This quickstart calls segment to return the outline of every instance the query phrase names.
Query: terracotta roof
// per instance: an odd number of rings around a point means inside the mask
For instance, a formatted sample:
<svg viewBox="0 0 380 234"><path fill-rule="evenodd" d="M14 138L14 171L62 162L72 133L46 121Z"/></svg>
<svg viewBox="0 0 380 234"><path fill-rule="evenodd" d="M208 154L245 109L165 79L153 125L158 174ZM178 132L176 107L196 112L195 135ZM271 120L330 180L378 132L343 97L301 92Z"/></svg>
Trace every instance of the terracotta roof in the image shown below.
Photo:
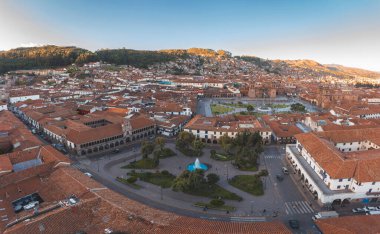
<svg viewBox="0 0 380 234"><path fill-rule="evenodd" d="M323 219L319 219L315 222L318 227L323 233L328 234L363 234L361 233L371 234L380 233L380 215L362 215L358 216L348 216L336 218Z"/></svg>
<svg viewBox="0 0 380 234"><path fill-rule="evenodd" d="M132 127L133 130L140 129L146 127L151 126L155 124L155 121L149 118L142 115L137 115L130 118L130 123Z"/></svg>
<svg viewBox="0 0 380 234"><path fill-rule="evenodd" d="M13 167L11 162L8 156L6 155L1 155L0 158L0 174L4 172L11 171L13 170Z"/></svg>
<svg viewBox="0 0 380 234"><path fill-rule="evenodd" d="M335 131L331 131L319 132L318 135L331 141L335 143L359 142L362 141L376 139L377 141L380 137L380 128L378 127L376 128L367 128L351 129Z"/></svg>
<svg viewBox="0 0 380 234"><path fill-rule="evenodd" d="M325 139L319 137L314 133L305 133L296 135L297 140L315 160L327 173L332 179L351 178L355 178L356 181L361 182L367 182L380 181L380 150L374 150L350 152L341 152L330 142Z"/></svg>
<svg viewBox="0 0 380 234"><path fill-rule="evenodd" d="M74 129L72 129L67 133L66 138L67 140L72 142L76 144L81 144L99 140L111 137L118 136L123 134L123 132L121 124L109 124L104 126L95 128L91 128L85 131L78 131Z"/></svg>
<svg viewBox="0 0 380 234"><path fill-rule="evenodd" d="M77 231L84 231L88 233L102 233L107 227L115 231L120 231L130 233L160 233L164 234L177 233L185 234L190 233L198 234L219 233L291 233L284 224L277 222L242 223L226 222L218 222L181 216L152 208L127 198L104 187L75 169L71 168L61 168L52 173L48 178L44 180L40 180L36 177L7 188L13 193L8 194L13 198L8 198L5 202L7 204L18 197L16 187L20 186L27 194L32 192L28 188L38 189L39 193L46 203L45 207L59 200L67 198L70 194L74 194L81 199L77 205L60 208L40 215L31 219L27 222L21 222L11 227L6 229L4 233L39 233L43 227L44 233L73 233ZM4 189L0 193L4 195ZM18 215L22 217L26 213ZM10 220L14 220L13 215Z"/></svg>

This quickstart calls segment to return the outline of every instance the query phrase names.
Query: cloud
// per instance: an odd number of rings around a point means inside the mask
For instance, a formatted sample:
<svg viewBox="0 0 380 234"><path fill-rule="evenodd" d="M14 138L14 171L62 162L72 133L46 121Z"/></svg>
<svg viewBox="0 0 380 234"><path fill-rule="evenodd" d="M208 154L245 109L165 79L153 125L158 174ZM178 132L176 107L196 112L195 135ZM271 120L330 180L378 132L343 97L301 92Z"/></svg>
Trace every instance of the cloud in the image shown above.
<svg viewBox="0 0 380 234"><path fill-rule="evenodd" d="M23 43L19 46L22 47L40 47L45 45L46 44L38 43L29 42L27 43Z"/></svg>

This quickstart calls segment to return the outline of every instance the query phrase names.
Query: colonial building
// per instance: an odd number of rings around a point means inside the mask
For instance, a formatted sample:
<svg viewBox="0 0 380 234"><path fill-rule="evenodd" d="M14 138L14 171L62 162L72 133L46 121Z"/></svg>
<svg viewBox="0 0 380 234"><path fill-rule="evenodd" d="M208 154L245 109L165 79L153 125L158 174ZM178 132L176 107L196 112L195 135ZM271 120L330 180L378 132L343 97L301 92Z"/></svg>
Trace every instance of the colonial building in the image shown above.
<svg viewBox="0 0 380 234"><path fill-rule="evenodd" d="M357 202L377 201L380 196L380 128L374 128L370 129L361 129L334 131L329 131L318 133L305 133L296 135L296 144L287 145L286 150L286 156L290 163L294 169L295 173L299 175L304 185L315 197L321 204L339 204L352 201Z"/></svg>
<svg viewBox="0 0 380 234"><path fill-rule="evenodd" d="M268 144L271 140L271 130L262 126L258 120L253 116L235 116L213 117L203 117L202 115L198 115L189 121L189 122L184 128L183 130L191 133L204 142L209 143L217 144L220 137L226 134L230 137L234 138L238 133L246 131L253 132L259 132L263 139L263 143Z"/></svg>

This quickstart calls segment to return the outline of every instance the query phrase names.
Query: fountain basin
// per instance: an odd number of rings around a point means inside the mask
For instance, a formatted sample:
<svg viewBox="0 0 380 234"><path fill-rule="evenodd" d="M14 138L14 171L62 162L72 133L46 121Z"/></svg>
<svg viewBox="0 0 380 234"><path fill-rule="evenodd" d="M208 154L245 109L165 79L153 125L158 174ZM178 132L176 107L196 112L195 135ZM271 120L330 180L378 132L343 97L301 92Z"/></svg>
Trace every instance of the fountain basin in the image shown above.
<svg viewBox="0 0 380 234"><path fill-rule="evenodd" d="M208 166L202 163L201 164L199 160L198 157L194 163L191 163L187 165L187 170L191 172L197 170L195 169L206 170L204 171L208 170Z"/></svg>

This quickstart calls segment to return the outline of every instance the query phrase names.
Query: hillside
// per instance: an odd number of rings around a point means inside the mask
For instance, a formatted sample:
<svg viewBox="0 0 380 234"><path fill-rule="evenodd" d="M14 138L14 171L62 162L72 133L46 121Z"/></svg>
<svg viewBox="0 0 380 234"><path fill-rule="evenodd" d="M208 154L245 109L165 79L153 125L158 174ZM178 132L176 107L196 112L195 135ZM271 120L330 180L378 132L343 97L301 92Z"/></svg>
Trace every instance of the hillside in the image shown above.
<svg viewBox="0 0 380 234"><path fill-rule="evenodd" d="M192 70L195 72L187 74L201 74L205 67L216 73L222 73L226 69L244 69L248 63L252 68L267 73L278 75L298 77L314 77L331 76L341 78L353 78L358 77L375 78L380 77L380 73L354 68L350 68L339 65L323 65L317 62L310 60L266 60L258 57L250 56L238 56L232 57L230 52L222 50L215 51L210 49L197 48L162 50L157 51L122 49L104 49L93 52L85 49L74 47L45 46L41 47L19 48L6 51L0 51L0 74L13 70L28 69L38 69L62 67L75 63L80 65L84 63L96 61L101 61L118 65L129 65L141 68L147 68L152 65L158 66L171 63L172 70L168 72L175 74L183 74L183 70Z"/></svg>
<svg viewBox="0 0 380 234"><path fill-rule="evenodd" d="M0 74L10 71L14 70L23 69L46 68L51 68L65 66L69 65L73 63L82 63L91 61L95 61L97 59L92 52L84 49L72 47L44 46L42 47L20 48L4 51L0 51Z"/></svg>

